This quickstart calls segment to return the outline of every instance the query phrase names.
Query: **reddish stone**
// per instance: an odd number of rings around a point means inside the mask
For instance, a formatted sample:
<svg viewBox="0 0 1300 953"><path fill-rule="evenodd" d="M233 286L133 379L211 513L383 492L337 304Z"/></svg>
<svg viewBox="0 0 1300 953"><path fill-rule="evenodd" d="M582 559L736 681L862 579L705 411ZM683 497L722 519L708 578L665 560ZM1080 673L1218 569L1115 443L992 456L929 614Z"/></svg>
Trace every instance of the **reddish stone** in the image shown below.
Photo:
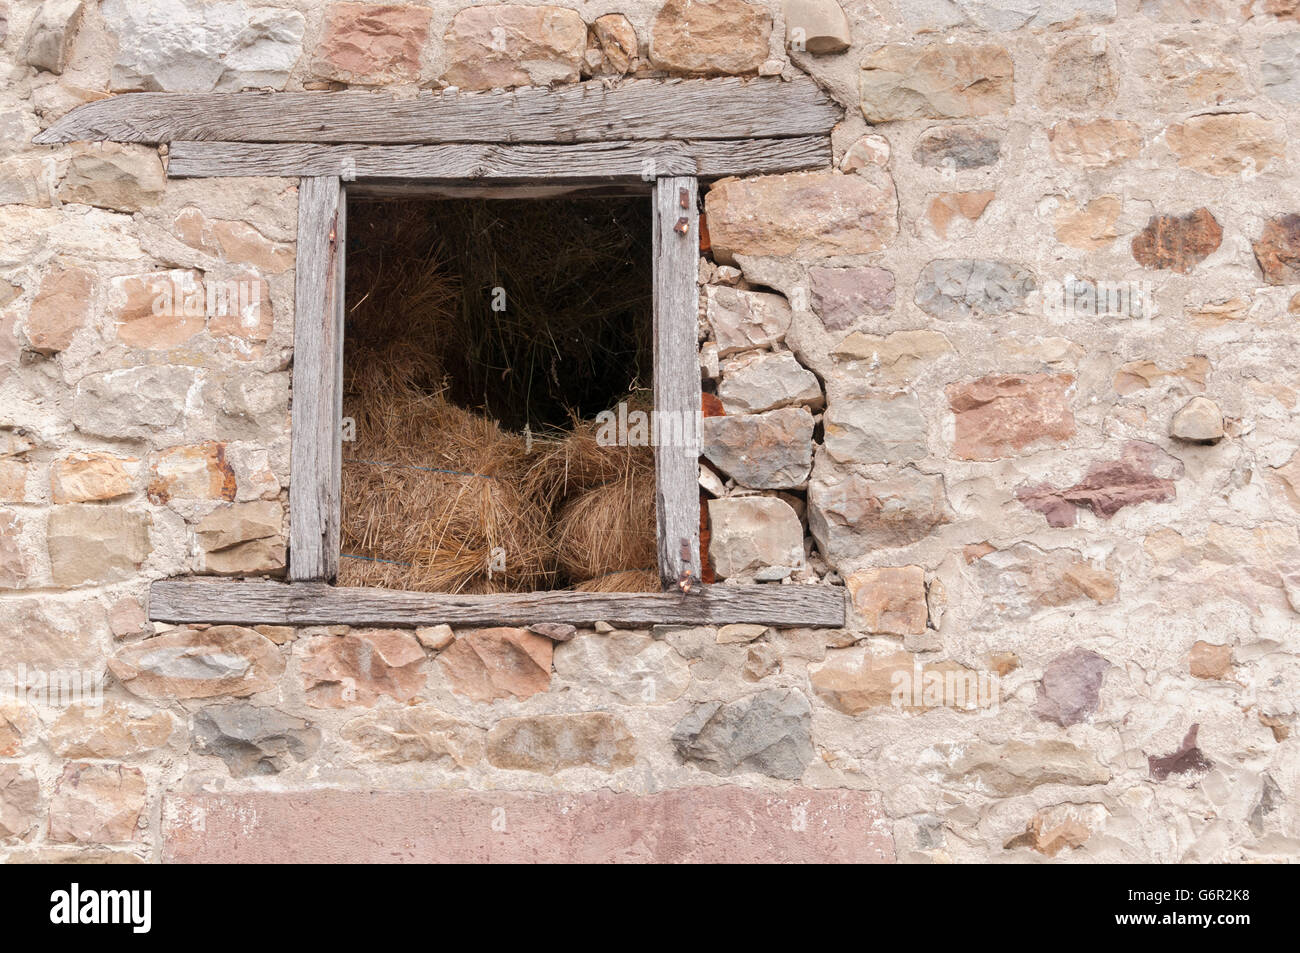
<svg viewBox="0 0 1300 953"><path fill-rule="evenodd" d="M284 661L274 644L253 630L233 625L220 625L198 630L178 630L128 644L120 649L108 662L109 671L131 694L150 699L207 698L228 694L243 697L270 690L284 670Z"/></svg>
<svg viewBox="0 0 1300 953"><path fill-rule="evenodd" d="M1207 770L1212 767L1212 763L1208 761L1197 745L1198 724L1193 724L1188 731L1178 749L1168 755L1148 757L1150 775L1154 780L1163 781L1173 775Z"/></svg>
<svg viewBox="0 0 1300 953"><path fill-rule="evenodd" d="M1253 243L1253 250L1266 282L1271 285L1300 283L1300 214L1290 213L1275 217L1266 223L1260 238Z"/></svg>
<svg viewBox="0 0 1300 953"><path fill-rule="evenodd" d="M1189 655L1189 671L1192 676L1201 679L1222 679L1232 670L1232 649L1231 645L1209 643L1202 640L1195 643Z"/></svg>
<svg viewBox="0 0 1300 953"><path fill-rule="evenodd" d="M138 819L145 806L147 787L141 769L117 764L73 763L65 766L49 808L49 840L60 843L125 843L135 839L138 831Z"/></svg>
<svg viewBox="0 0 1300 953"><path fill-rule="evenodd" d="M222 258L229 262L247 264L264 273L279 274L294 266L294 250L291 244L273 242L246 221L210 220L196 207L190 206L179 212L173 224L173 232L189 246Z"/></svg>
<svg viewBox="0 0 1300 953"><path fill-rule="evenodd" d="M1039 719L1054 721L1064 727L1082 722L1099 707L1100 692L1105 672L1111 665L1105 658L1089 650L1077 648L1053 658L1045 670L1038 686L1037 702L1033 710Z"/></svg>
<svg viewBox="0 0 1300 953"><path fill-rule="evenodd" d="M1133 257L1144 267L1154 269L1169 269L1182 274L1188 274L1202 261L1220 247L1223 234L1222 227L1209 211L1203 207L1182 216L1168 215L1153 215L1147 225L1131 242Z"/></svg>
<svg viewBox="0 0 1300 953"><path fill-rule="evenodd" d="M678 789L647 795L601 791L573 793L312 790L298 793L180 794L169 797L163 812L163 860L174 863L611 863L890 863L895 859L890 827L876 793L852 790L792 788L779 793L726 785Z"/></svg>
<svg viewBox="0 0 1300 953"><path fill-rule="evenodd" d="M213 297L208 330L215 336L235 338L244 344L243 351L253 353L246 345L265 343L273 331L273 311L270 301L270 288L266 280L255 274L246 273L224 282L209 281L209 292Z"/></svg>
<svg viewBox="0 0 1300 953"><path fill-rule="evenodd" d="M1139 441L1129 441L1124 447L1119 460L1094 464L1081 481L1066 489L1057 489L1048 485L1022 486L1016 490L1017 499L1027 507L1043 514L1052 527L1075 526L1077 507L1087 507L1097 516L1107 520L1123 507L1144 502L1164 502L1177 498L1175 480L1184 474L1182 463L1154 445Z"/></svg>
<svg viewBox="0 0 1300 953"><path fill-rule="evenodd" d="M0 842L24 836L36 824L39 815L40 797L40 785L35 775L29 768L15 764L0 764Z"/></svg>
<svg viewBox="0 0 1300 953"><path fill-rule="evenodd" d="M125 495L132 491L134 482L132 471L138 462L135 458L123 458L104 453L83 453L72 453L51 465L51 492L54 503L101 501Z"/></svg>
<svg viewBox="0 0 1300 953"><path fill-rule="evenodd" d="M26 334L32 349L45 354L52 354L67 349L74 335L89 320L94 276L84 269L56 267L46 274L34 298L25 323Z"/></svg>
<svg viewBox="0 0 1300 953"><path fill-rule="evenodd" d="M711 525L709 521L707 504L709 497L702 490L700 496L699 545L702 556L701 581L706 585L711 585L717 581L716 572L707 554L711 543Z"/></svg>
<svg viewBox="0 0 1300 953"><path fill-rule="evenodd" d="M401 702L410 702L424 686L427 676L424 665L425 652L413 634L402 630L355 630L344 636L319 636L306 640L300 671L308 705L317 708L342 708L350 705L373 706L383 694Z"/></svg>
<svg viewBox="0 0 1300 953"><path fill-rule="evenodd" d="M810 304L828 330L841 330L851 327L861 316L886 312L893 308L895 301L895 275L886 269L873 266L850 268L828 268L816 266L809 268L810 290Z"/></svg>
<svg viewBox="0 0 1300 953"><path fill-rule="evenodd" d="M587 45L588 29L579 13L571 9L547 5L530 6L494 3L462 9L452 20L444 37L444 47L447 63L444 82L468 90L550 85L578 81Z"/></svg>
<svg viewBox="0 0 1300 953"><path fill-rule="evenodd" d="M26 486L29 472L31 468L28 462L24 460L0 458L0 503L7 503L24 502L26 498Z"/></svg>
<svg viewBox="0 0 1300 953"><path fill-rule="evenodd" d="M116 322L118 338L131 347L162 349L177 346L204 330L206 305L206 290L201 275L192 271L172 271L117 277L111 281L112 294L111 311Z"/></svg>
<svg viewBox="0 0 1300 953"><path fill-rule="evenodd" d="M233 502L236 497L236 477L233 469L226 459L226 444L210 441L199 445L174 447L156 454L151 463L151 477L146 492L151 503L162 505L173 499L222 500Z"/></svg>
<svg viewBox="0 0 1300 953"><path fill-rule="evenodd" d="M652 22L649 49L650 64L657 69L689 74L709 75L750 73L758 70L768 56L771 15L763 5L739 0L666 0Z"/></svg>
<svg viewBox="0 0 1300 953"><path fill-rule="evenodd" d="M901 635L915 635L924 633L928 619L924 569L918 566L874 568L860 571L849 576L847 582L854 609L861 615L868 632Z"/></svg>
<svg viewBox="0 0 1300 953"><path fill-rule="evenodd" d="M877 169L874 175L809 172L725 179L710 188L705 198L714 258L718 264L736 265L736 256L815 258L846 255L869 255L892 243L898 232L897 198L892 180L886 171Z"/></svg>
<svg viewBox="0 0 1300 953"><path fill-rule="evenodd" d="M1261 7L1261 12L1266 15L1277 17L1281 19L1287 19L1300 20L1300 2L1296 0L1263 0Z"/></svg>
<svg viewBox="0 0 1300 953"><path fill-rule="evenodd" d="M148 619L144 608L137 598L125 597L112 604L109 608L108 617L110 628L115 637L122 638L128 636L142 634L148 626Z"/></svg>
<svg viewBox="0 0 1300 953"><path fill-rule="evenodd" d="M943 240L947 238L949 228L955 219L961 218L969 222L977 221L982 215L996 195L995 191L985 190L972 192L954 192L940 193L933 196L927 209L926 216L938 236Z"/></svg>
<svg viewBox="0 0 1300 953"><path fill-rule="evenodd" d="M977 380L952 384L945 389L949 404L956 417L956 437L952 453L960 459L991 460L1006 456L1040 441L1064 442L1076 432L1069 400L1075 378L1070 375L1037 374L1033 375L991 375Z"/></svg>
<svg viewBox="0 0 1300 953"><path fill-rule="evenodd" d="M353 3L335 3L327 9L324 37L318 50L315 70L321 78L351 83L376 84L416 81L419 77L421 51L428 39L432 11L428 7Z"/></svg>
<svg viewBox="0 0 1300 953"><path fill-rule="evenodd" d="M501 698L526 698L548 689L550 680L553 651L553 641L521 628L500 627L467 631L459 634L455 643L438 656L438 661L451 683L453 691L479 701L489 702Z"/></svg>
<svg viewBox="0 0 1300 953"><path fill-rule="evenodd" d="M859 90L862 110L869 123L926 118L945 119L980 116L1002 113L1015 105L1013 60L1006 48L993 44L969 44L950 42L936 42L925 45L897 43L879 47L864 61L859 78Z"/></svg>

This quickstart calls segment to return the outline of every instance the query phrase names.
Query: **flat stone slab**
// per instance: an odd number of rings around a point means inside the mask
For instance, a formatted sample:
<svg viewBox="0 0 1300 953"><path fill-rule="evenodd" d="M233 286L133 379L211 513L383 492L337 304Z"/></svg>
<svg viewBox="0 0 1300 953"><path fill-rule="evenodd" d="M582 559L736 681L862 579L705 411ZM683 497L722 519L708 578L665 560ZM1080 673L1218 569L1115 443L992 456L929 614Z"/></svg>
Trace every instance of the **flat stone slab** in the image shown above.
<svg viewBox="0 0 1300 953"><path fill-rule="evenodd" d="M163 812L163 858L171 863L593 863L616 862L687 863L885 863L895 861L890 825L874 792L796 788L779 793L728 785L679 789L648 795L600 791L572 793L415 791L359 792L322 789L290 793L184 794L169 796Z"/></svg>

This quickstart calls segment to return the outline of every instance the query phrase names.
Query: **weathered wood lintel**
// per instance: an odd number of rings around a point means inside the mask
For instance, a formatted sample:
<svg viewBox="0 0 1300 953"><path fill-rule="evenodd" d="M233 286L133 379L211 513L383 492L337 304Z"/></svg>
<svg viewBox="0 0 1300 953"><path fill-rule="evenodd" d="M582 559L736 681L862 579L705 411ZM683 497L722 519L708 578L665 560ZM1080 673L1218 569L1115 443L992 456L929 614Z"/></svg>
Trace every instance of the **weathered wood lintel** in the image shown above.
<svg viewBox="0 0 1300 953"><path fill-rule="evenodd" d="M842 109L811 79L724 79L633 80L609 87L599 80L553 89L533 87L507 91L425 93L403 98L380 92L132 93L114 96L77 107L33 139L38 144L84 141L167 143L182 140L335 143L435 143L454 142L565 143L637 139L671 140L740 139L826 135L842 117Z"/></svg>
<svg viewBox="0 0 1300 953"><path fill-rule="evenodd" d="M596 184L618 182L639 184L648 191L658 176L694 176L707 179L788 172L829 167L832 155L828 136L804 136L791 138L744 140L658 141L632 140L571 145L458 143L431 145L390 145L173 141L169 152L168 177L175 178L223 176L338 176L346 181L419 182L423 184L496 183Z"/></svg>
<svg viewBox="0 0 1300 953"><path fill-rule="evenodd" d="M366 588L344 588L315 583L189 579L156 581L151 586L149 612L151 620L174 623L393 626L408 627L441 624L485 626L560 622L584 626L599 621L622 625L719 625L740 622L793 627L842 627L845 623L845 589L815 585L705 586L686 596L677 592L651 593L593 593L566 591L488 595L451 595Z"/></svg>

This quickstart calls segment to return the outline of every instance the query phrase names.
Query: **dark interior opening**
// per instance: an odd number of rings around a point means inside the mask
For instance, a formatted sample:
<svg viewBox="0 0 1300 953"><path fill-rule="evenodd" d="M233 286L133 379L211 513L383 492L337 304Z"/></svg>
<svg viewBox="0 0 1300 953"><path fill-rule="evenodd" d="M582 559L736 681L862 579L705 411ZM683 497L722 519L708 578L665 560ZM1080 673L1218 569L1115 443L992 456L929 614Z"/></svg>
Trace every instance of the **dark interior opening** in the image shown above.
<svg viewBox="0 0 1300 953"><path fill-rule="evenodd" d="M653 448L609 444L598 436L597 415L620 407L649 409L652 368L652 209L648 197L541 199L437 199L349 196L346 222L341 584L444 592L529 591L570 587L593 591L651 591L658 588L655 553Z"/></svg>
<svg viewBox="0 0 1300 953"><path fill-rule="evenodd" d="M441 388L449 401L500 422L505 429L541 431L569 426L572 416L591 417L649 384L654 359L651 344L651 206L645 197L611 199L350 200L348 215L346 342L364 344L375 335L407 334L414 346L430 349L427 387ZM392 314L376 320L374 312L379 303Z"/></svg>

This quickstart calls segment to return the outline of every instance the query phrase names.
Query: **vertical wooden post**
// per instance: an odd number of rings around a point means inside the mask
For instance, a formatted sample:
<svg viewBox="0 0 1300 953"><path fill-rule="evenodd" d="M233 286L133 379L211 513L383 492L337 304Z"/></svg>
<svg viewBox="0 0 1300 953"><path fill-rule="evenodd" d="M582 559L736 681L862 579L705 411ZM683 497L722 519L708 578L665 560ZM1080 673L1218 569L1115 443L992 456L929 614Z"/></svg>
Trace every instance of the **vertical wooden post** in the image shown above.
<svg viewBox="0 0 1300 953"><path fill-rule="evenodd" d="M697 334L698 312L699 225L697 207L698 182L694 175L657 178L654 198L654 414L656 438L656 504L659 571L664 588L698 592L701 582L699 540L699 420L702 408Z"/></svg>
<svg viewBox="0 0 1300 953"><path fill-rule="evenodd" d="M300 178L295 291L291 462L289 579L296 581L315 580L332 581L337 577L340 537L341 431L343 342L345 218L345 188L337 175Z"/></svg>

